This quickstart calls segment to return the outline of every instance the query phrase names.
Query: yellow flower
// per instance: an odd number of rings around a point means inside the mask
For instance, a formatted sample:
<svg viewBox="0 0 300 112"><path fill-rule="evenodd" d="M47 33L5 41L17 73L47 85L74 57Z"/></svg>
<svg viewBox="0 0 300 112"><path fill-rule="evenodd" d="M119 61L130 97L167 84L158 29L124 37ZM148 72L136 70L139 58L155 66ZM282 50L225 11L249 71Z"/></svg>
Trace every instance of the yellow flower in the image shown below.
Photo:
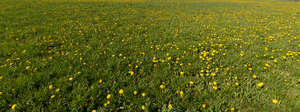
<svg viewBox="0 0 300 112"><path fill-rule="evenodd" d="M276 63L278 62L277 59L272 60Z"/></svg>
<svg viewBox="0 0 300 112"><path fill-rule="evenodd" d="M69 81L72 81L73 79L73 77L71 77L70 76Z"/></svg>
<svg viewBox="0 0 300 112"><path fill-rule="evenodd" d="M213 85L217 85L217 82L215 81L213 81Z"/></svg>
<svg viewBox="0 0 300 112"><path fill-rule="evenodd" d="M216 73L211 73L211 76L214 77L216 76Z"/></svg>
<svg viewBox="0 0 300 112"><path fill-rule="evenodd" d="M97 82L100 84L103 82L101 79Z"/></svg>
<svg viewBox="0 0 300 112"><path fill-rule="evenodd" d="M29 70L30 68L30 66L26 66L26 70Z"/></svg>
<svg viewBox="0 0 300 112"><path fill-rule="evenodd" d="M169 57L168 56L168 60L171 60L173 58Z"/></svg>
<svg viewBox="0 0 300 112"><path fill-rule="evenodd" d="M145 110L145 106L143 104L141 108L143 109L141 110Z"/></svg>
<svg viewBox="0 0 300 112"><path fill-rule="evenodd" d="M236 84L234 85L239 86L239 83L237 82L234 83Z"/></svg>
<svg viewBox="0 0 300 112"><path fill-rule="evenodd" d="M172 109L172 105L170 103L168 106L168 109Z"/></svg>
<svg viewBox="0 0 300 112"><path fill-rule="evenodd" d="M52 89L53 87L53 85L49 85L49 89Z"/></svg>
<svg viewBox="0 0 300 112"><path fill-rule="evenodd" d="M145 95L146 97L146 93L143 92L141 95L144 97Z"/></svg>
<svg viewBox="0 0 300 112"><path fill-rule="evenodd" d="M216 90L219 88L217 86L213 86L213 89Z"/></svg>
<svg viewBox="0 0 300 112"><path fill-rule="evenodd" d="M182 90L179 92L180 96L184 96L182 95L184 94Z"/></svg>
<svg viewBox="0 0 300 112"><path fill-rule="evenodd" d="M136 94L137 96L137 91L136 90L133 92L135 96Z"/></svg>
<svg viewBox="0 0 300 112"><path fill-rule="evenodd" d="M206 104L202 104L202 108L206 108Z"/></svg>
<svg viewBox="0 0 300 112"><path fill-rule="evenodd" d="M263 87L265 85L263 84L265 83L261 82L256 85L259 87Z"/></svg>
<svg viewBox="0 0 300 112"><path fill-rule="evenodd" d="M15 104L14 103L11 107L12 110L14 110L17 105Z"/></svg>
<svg viewBox="0 0 300 112"><path fill-rule="evenodd" d="M61 90L58 88L57 87L56 92L59 92Z"/></svg>
<svg viewBox="0 0 300 112"><path fill-rule="evenodd" d="M270 67L270 65L269 64L265 64L266 67Z"/></svg>
<svg viewBox="0 0 300 112"><path fill-rule="evenodd" d="M254 74L252 77L255 79L258 77Z"/></svg>
<svg viewBox="0 0 300 112"><path fill-rule="evenodd" d="M279 103L278 102L278 100L274 99L271 101L275 104Z"/></svg>
<svg viewBox="0 0 300 112"><path fill-rule="evenodd" d="M3 79L3 76L0 76L0 80Z"/></svg>
<svg viewBox="0 0 300 112"><path fill-rule="evenodd" d="M107 99L110 99L111 98L111 94L108 94L107 97Z"/></svg>
<svg viewBox="0 0 300 112"><path fill-rule="evenodd" d="M181 70L180 75L184 75L184 71L183 73Z"/></svg>
<svg viewBox="0 0 300 112"><path fill-rule="evenodd" d="M254 70L252 68L248 68L249 72L250 71Z"/></svg>
<svg viewBox="0 0 300 112"><path fill-rule="evenodd" d="M232 107L230 110L233 111L236 109Z"/></svg>
<svg viewBox="0 0 300 112"><path fill-rule="evenodd" d="M4 93L0 91L0 96L4 95L2 94Z"/></svg>
<svg viewBox="0 0 300 112"><path fill-rule="evenodd" d="M160 87L161 89L165 88L165 85L161 84Z"/></svg>
<svg viewBox="0 0 300 112"><path fill-rule="evenodd" d="M92 112L96 112L96 110L92 110Z"/></svg>
<svg viewBox="0 0 300 112"><path fill-rule="evenodd" d="M191 86L195 83L192 81L189 82L190 86Z"/></svg>
<svg viewBox="0 0 300 112"><path fill-rule="evenodd" d="M53 99L55 96L56 95L53 95L49 98Z"/></svg>
<svg viewBox="0 0 300 112"><path fill-rule="evenodd" d="M119 93L121 96L124 92L124 90L122 89L121 90L120 88Z"/></svg>
<svg viewBox="0 0 300 112"><path fill-rule="evenodd" d="M132 76L133 74L134 76L134 72L132 71L127 72Z"/></svg>

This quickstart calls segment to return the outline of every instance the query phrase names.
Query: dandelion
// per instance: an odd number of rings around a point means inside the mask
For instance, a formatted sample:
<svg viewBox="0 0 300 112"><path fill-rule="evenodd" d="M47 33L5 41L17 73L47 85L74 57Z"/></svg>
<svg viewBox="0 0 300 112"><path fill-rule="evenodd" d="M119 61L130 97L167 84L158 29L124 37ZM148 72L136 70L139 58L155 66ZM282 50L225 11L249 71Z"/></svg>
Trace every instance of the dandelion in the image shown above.
<svg viewBox="0 0 300 112"><path fill-rule="evenodd" d="M263 87L265 85L263 84L265 83L261 82L256 85L259 87Z"/></svg>
<svg viewBox="0 0 300 112"><path fill-rule="evenodd" d="M189 82L190 86L191 86L195 83L192 81Z"/></svg>
<svg viewBox="0 0 300 112"><path fill-rule="evenodd" d="M0 76L0 80L3 79L3 76Z"/></svg>
<svg viewBox="0 0 300 112"><path fill-rule="evenodd" d="M15 108L17 105L18 104L13 104L11 107L12 110L15 110Z"/></svg>
<svg viewBox="0 0 300 112"><path fill-rule="evenodd" d="M4 95L2 94L4 93L0 91L0 96Z"/></svg>
<svg viewBox="0 0 300 112"><path fill-rule="evenodd" d="M141 108L143 109L141 110L145 110L145 106L143 104Z"/></svg>
<svg viewBox="0 0 300 112"><path fill-rule="evenodd" d="M57 87L56 92L59 92L61 90L58 88Z"/></svg>
<svg viewBox="0 0 300 112"><path fill-rule="evenodd" d="M98 82L100 84L104 81L100 79Z"/></svg>
<svg viewBox="0 0 300 112"><path fill-rule="evenodd" d="M137 95L137 91L135 89L133 93L135 95Z"/></svg>
<svg viewBox="0 0 300 112"><path fill-rule="evenodd" d="M279 103L278 102L278 100L274 99L271 101L275 104Z"/></svg>
<svg viewBox="0 0 300 112"><path fill-rule="evenodd" d="M206 104L202 104L202 108L206 109L204 108L206 108Z"/></svg>
<svg viewBox="0 0 300 112"><path fill-rule="evenodd" d="M96 110L92 110L92 112L96 112Z"/></svg>
<svg viewBox="0 0 300 112"><path fill-rule="evenodd" d="M52 89L53 87L53 85L49 85L49 89Z"/></svg>
<svg viewBox="0 0 300 112"><path fill-rule="evenodd" d="M143 92L141 95L144 97L146 96L146 93Z"/></svg>
<svg viewBox="0 0 300 112"><path fill-rule="evenodd" d="M229 110L234 111L235 111L235 108L233 107Z"/></svg>
<svg viewBox="0 0 300 112"><path fill-rule="evenodd" d="M160 87L162 89L166 88L165 87L165 85L161 84Z"/></svg>
<svg viewBox="0 0 300 112"><path fill-rule="evenodd" d="M111 94L108 94L106 98L109 99L111 98Z"/></svg>
<svg viewBox="0 0 300 112"><path fill-rule="evenodd" d="M254 74L252 77L255 79L258 77Z"/></svg>
<svg viewBox="0 0 300 112"><path fill-rule="evenodd" d="M239 83L237 82L234 83L236 84L234 85L239 86Z"/></svg>
<svg viewBox="0 0 300 112"><path fill-rule="evenodd" d="M30 68L30 66L26 66L26 68L24 69L29 70Z"/></svg>
<svg viewBox="0 0 300 112"><path fill-rule="evenodd" d="M127 72L132 76L134 75L134 72L132 71Z"/></svg>
<svg viewBox="0 0 300 112"><path fill-rule="evenodd" d="M171 104L169 104L168 107L168 109L172 109L173 108Z"/></svg>
<svg viewBox="0 0 300 112"><path fill-rule="evenodd" d="M124 92L124 90L122 89L121 90L120 88L119 93L121 96Z"/></svg>
<svg viewBox="0 0 300 112"><path fill-rule="evenodd" d="M184 94L182 90L179 92L179 93L182 98L183 95Z"/></svg>
<svg viewBox="0 0 300 112"><path fill-rule="evenodd" d="M53 99L55 96L56 95L53 95L49 98Z"/></svg>
<svg viewBox="0 0 300 112"><path fill-rule="evenodd" d="M183 73L181 70L180 75L184 75L184 71Z"/></svg>
<svg viewBox="0 0 300 112"><path fill-rule="evenodd" d="M250 71L254 70L252 68L248 68L249 72Z"/></svg>
<svg viewBox="0 0 300 112"><path fill-rule="evenodd" d="M213 86L213 89L216 90L219 88L217 86Z"/></svg>
<svg viewBox="0 0 300 112"><path fill-rule="evenodd" d="M71 77L70 76L69 81L72 81L73 79L73 77Z"/></svg>
<svg viewBox="0 0 300 112"><path fill-rule="evenodd" d="M216 76L216 73L212 72L214 73L211 73L211 76L214 77Z"/></svg>
<svg viewBox="0 0 300 112"><path fill-rule="evenodd" d="M215 81L213 81L213 85L217 85L217 82Z"/></svg>

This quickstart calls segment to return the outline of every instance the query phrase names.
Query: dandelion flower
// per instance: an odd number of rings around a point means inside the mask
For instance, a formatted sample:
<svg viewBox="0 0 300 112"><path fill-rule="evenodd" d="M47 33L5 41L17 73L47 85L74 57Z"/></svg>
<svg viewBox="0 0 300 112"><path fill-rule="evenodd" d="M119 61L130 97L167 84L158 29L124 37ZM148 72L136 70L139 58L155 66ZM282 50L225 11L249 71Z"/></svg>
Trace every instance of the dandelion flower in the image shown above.
<svg viewBox="0 0 300 112"><path fill-rule="evenodd" d="M169 104L168 107L168 109L172 109L173 108L171 104Z"/></svg>
<svg viewBox="0 0 300 112"><path fill-rule="evenodd" d="M234 111L236 109L233 107L229 110Z"/></svg>
<svg viewBox="0 0 300 112"><path fill-rule="evenodd" d="M206 104L202 104L202 108L206 108Z"/></svg>
<svg viewBox="0 0 300 112"><path fill-rule="evenodd" d="M143 109L141 110L145 110L145 106L143 104L141 108Z"/></svg>
<svg viewBox="0 0 300 112"><path fill-rule="evenodd" d="M179 93L182 98L183 95L184 94L182 90L179 92Z"/></svg>
<svg viewBox="0 0 300 112"><path fill-rule="evenodd" d="M17 105L18 104L13 104L11 107L12 110L14 110Z"/></svg>
<svg viewBox="0 0 300 112"><path fill-rule="evenodd" d="M121 90L120 88L119 93L121 96L124 92L124 90L122 89Z"/></svg>
<svg viewBox="0 0 300 112"><path fill-rule="evenodd" d="M136 90L133 92L135 96L136 94L137 96L137 91Z"/></svg>
<svg viewBox="0 0 300 112"><path fill-rule="evenodd" d="M183 73L181 70L180 75L184 75L184 71Z"/></svg>
<svg viewBox="0 0 300 112"><path fill-rule="evenodd" d="M49 85L49 89L52 89L53 87L53 85Z"/></svg>
<svg viewBox="0 0 300 112"><path fill-rule="evenodd" d="M100 84L103 82L101 79L97 82Z"/></svg>
<svg viewBox="0 0 300 112"><path fill-rule="evenodd" d="M217 86L213 86L213 89L216 90L219 88Z"/></svg>
<svg viewBox="0 0 300 112"><path fill-rule="evenodd" d="M108 94L106 98L109 99L111 98L111 94Z"/></svg>
<svg viewBox="0 0 300 112"><path fill-rule="evenodd" d="M261 82L256 85L259 87L263 87L265 85L263 84L265 83Z"/></svg>
<svg viewBox="0 0 300 112"><path fill-rule="evenodd" d="M166 88L165 87L165 85L161 84L160 87L162 89Z"/></svg>
<svg viewBox="0 0 300 112"><path fill-rule="evenodd" d="M278 100L274 99L271 101L275 104L279 103L278 102Z"/></svg>
<svg viewBox="0 0 300 112"><path fill-rule="evenodd" d="M134 76L134 72L132 71L127 72L132 76L133 74Z"/></svg>

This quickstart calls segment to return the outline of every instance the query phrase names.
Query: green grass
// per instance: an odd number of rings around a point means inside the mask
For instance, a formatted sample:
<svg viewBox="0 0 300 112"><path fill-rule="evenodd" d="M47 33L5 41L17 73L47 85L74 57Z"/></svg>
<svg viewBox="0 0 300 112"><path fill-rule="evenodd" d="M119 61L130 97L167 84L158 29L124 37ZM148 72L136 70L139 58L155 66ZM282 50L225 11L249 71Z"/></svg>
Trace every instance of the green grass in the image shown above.
<svg viewBox="0 0 300 112"><path fill-rule="evenodd" d="M240 1L174 0L111 0L0 0L0 111L63 111L90 111L94 110L101 111L189 111L222 112L234 111L249 112L268 112L272 111L285 112L294 112L300 110L300 16L299 3L295 2ZM259 88L257 84L262 82L264 86ZM276 105L272 100L278 100ZM122 89L124 94L118 93ZM258 78L253 78L254 74ZM136 96L133 91L137 91ZM15 108L11 107L16 104Z"/></svg>

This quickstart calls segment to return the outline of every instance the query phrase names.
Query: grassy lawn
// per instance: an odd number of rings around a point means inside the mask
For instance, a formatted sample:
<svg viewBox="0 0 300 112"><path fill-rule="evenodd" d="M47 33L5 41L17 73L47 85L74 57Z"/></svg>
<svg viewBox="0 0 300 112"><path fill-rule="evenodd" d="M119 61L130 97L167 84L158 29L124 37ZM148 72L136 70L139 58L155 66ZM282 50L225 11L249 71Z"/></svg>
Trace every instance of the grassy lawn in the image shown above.
<svg viewBox="0 0 300 112"><path fill-rule="evenodd" d="M140 111L153 112L160 111L164 112L183 111L194 112L198 111L205 112L296 112L300 110L300 2L247 0L113 0L0 0L0 111L59 112L78 111L82 112L125 111L131 112Z"/></svg>

